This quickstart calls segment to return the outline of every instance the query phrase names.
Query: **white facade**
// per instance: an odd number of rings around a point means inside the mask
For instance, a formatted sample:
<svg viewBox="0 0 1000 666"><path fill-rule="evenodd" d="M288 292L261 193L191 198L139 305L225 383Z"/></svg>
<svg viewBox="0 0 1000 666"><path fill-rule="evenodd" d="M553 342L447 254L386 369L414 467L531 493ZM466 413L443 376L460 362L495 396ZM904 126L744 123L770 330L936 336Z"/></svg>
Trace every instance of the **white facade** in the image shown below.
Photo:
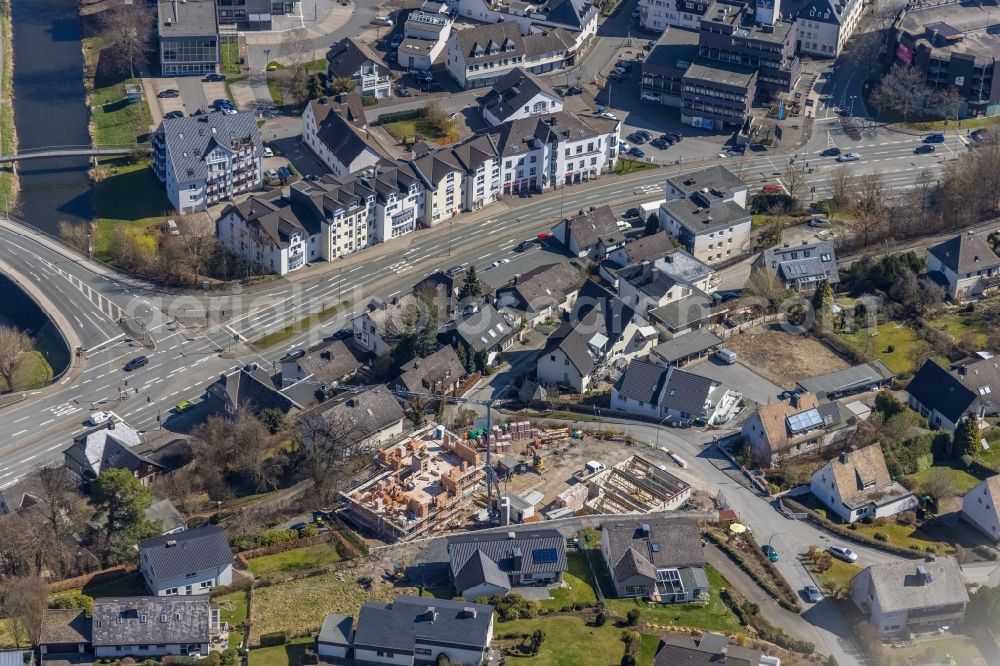
<svg viewBox="0 0 1000 666"><path fill-rule="evenodd" d="M640 0L640 23L644 29L655 32L663 32L669 25L694 30L699 30L701 19L711 2L694 2L690 0Z"/></svg>
<svg viewBox="0 0 1000 666"><path fill-rule="evenodd" d="M382 156L370 146L366 146L359 154L352 154L348 157L343 154L336 154L319 136L320 127L316 120L313 105L308 103L302 117L302 140L305 144L335 176L342 177L372 168L383 160Z"/></svg>
<svg viewBox="0 0 1000 666"><path fill-rule="evenodd" d="M517 109L502 119L498 118L488 109L483 108L483 117L490 124L495 126L507 121L554 113L563 111L563 100L557 96L552 95L544 91L540 91Z"/></svg>
<svg viewBox="0 0 1000 666"><path fill-rule="evenodd" d="M860 519L868 517L874 518L894 516L900 512L916 508L918 504L916 497L910 492L901 494L898 499L877 504L870 502L864 503L854 507L849 507L841 496L839 489L834 479L831 461L812 475L810 485L812 494L847 523L852 523Z"/></svg>
<svg viewBox="0 0 1000 666"><path fill-rule="evenodd" d="M223 566L191 572L184 575L161 579L154 578L143 556L140 560L140 570L148 588L154 596L183 596L208 594L213 587L230 585L232 581L232 563Z"/></svg>
<svg viewBox="0 0 1000 666"><path fill-rule="evenodd" d="M406 192L393 192L386 195L385 200L380 199L376 200L374 226L374 240L378 242L384 242L413 231L419 221L424 203L424 191L419 184L413 183Z"/></svg>
<svg viewBox="0 0 1000 666"><path fill-rule="evenodd" d="M981 482L963 497L962 518L976 527L994 543L1000 542L1000 509L997 505L997 497L1000 493L1000 476L995 476Z"/></svg>
<svg viewBox="0 0 1000 666"><path fill-rule="evenodd" d="M673 216L669 210L667 204L662 204L659 213L660 224L662 229L679 239L687 251L702 262L709 264L716 263L738 255L747 247L750 239L751 223L750 215L735 221L730 225L708 231L693 228Z"/></svg>
<svg viewBox="0 0 1000 666"><path fill-rule="evenodd" d="M259 232L259 228L247 223L234 209L217 220L217 236L221 244L234 254L256 265L262 269L283 276L305 265L306 248L308 240L303 232L293 231L287 244L276 243L269 235Z"/></svg>
<svg viewBox="0 0 1000 666"><path fill-rule="evenodd" d="M862 15L865 5L864 0L846 0L846 6L839 14L833 10L828 2L818 0L800 11L796 19L796 27L800 53L829 58L837 57L855 31Z"/></svg>
<svg viewBox="0 0 1000 666"><path fill-rule="evenodd" d="M948 283L947 296L954 301L962 301L980 297L988 287L988 282L993 285L1000 274L1000 268L991 266L973 273L958 274L950 267L942 263L939 258L932 253L927 253L926 258L926 267L928 272L937 271L944 275Z"/></svg>
<svg viewBox="0 0 1000 666"><path fill-rule="evenodd" d="M121 658L125 656L132 656L138 658L164 656L168 655L177 656L199 654L203 656L208 654L209 643L191 643L189 644L143 645L135 644L131 645L99 646L94 646L94 656L98 658Z"/></svg>

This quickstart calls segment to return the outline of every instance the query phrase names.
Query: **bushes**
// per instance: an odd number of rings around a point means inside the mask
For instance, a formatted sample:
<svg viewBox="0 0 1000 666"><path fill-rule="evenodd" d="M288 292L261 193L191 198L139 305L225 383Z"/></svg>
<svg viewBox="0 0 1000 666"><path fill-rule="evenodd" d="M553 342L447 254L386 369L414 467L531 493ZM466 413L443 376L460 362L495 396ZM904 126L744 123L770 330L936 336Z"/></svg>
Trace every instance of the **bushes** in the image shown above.
<svg viewBox="0 0 1000 666"><path fill-rule="evenodd" d="M806 513L809 519L826 529L834 533L859 543L875 547L890 553L909 558L918 558L922 556L910 549L895 546L885 542L872 539L855 532L857 528L853 523L845 527L817 515L814 511L792 499L786 497L783 501L791 511Z"/></svg>
<svg viewBox="0 0 1000 666"><path fill-rule="evenodd" d="M759 606L746 600L736 591L724 588L720 592L720 598L726 606L730 608L737 617L741 625L755 627L758 637L788 650L810 655L815 649L814 643L795 639L787 635L782 629L772 626L769 622L759 615Z"/></svg>
<svg viewBox="0 0 1000 666"><path fill-rule="evenodd" d="M418 119L424 117L424 111L421 107L417 109L413 109L395 112L383 113L378 116L378 123L383 125L395 122Z"/></svg>
<svg viewBox="0 0 1000 666"><path fill-rule="evenodd" d="M637 609L632 609L628 611L626 617L626 621L628 626L636 626L640 617L640 611Z"/></svg>
<svg viewBox="0 0 1000 666"><path fill-rule="evenodd" d="M287 637L285 632L281 631L282 632L273 632L260 635L260 647L271 647L285 645L287 641Z"/></svg>
<svg viewBox="0 0 1000 666"><path fill-rule="evenodd" d="M49 608L56 609L81 609L86 610L88 615L92 615L94 602L93 598L78 591L71 591L54 596L49 604Z"/></svg>
<svg viewBox="0 0 1000 666"><path fill-rule="evenodd" d="M987 560L994 561L998 560L998 551L994 548L984 545L978 545L972 550L979 556Z"/></svg>
<svg viewBox="0 0 1000 666"><path fill-rule="evenodd" d="M749 540L751 549L755 551L752 555L747 555L733 547L718 533L711 531L706 531L705 536L714 543L764 590L785 609L796 613L800 611L797 595L787 582L777 571L773 564L766 560L753 538L748 535L744 536ZM757 568L748 562L748 558L756 558ZM762 576L761 569L771 575ZM801 511L807 510L803 507Z"/></svg>
<svg viewBox="0 0 1000 666"><path fill-rule="evenodd" d="M530 601L517 594L509 594L505 595L492 595L486 602L493 606L497 613L501 621L509 621L521 618L529 619L537 616L539 611L540 605L537 601Z"/></svg>
<svg viewBox="0 0 1000 666"><path fill-rule="evenodd" d="M889 540L889 536L883 532L879 531L874 533L873 538L879 541L886 542L890 541Z"/></svg>
<svg viewBox="0 0 1000 666"><path fill-rule="evenodd" d="M251 533L238 536L232 539L230 545L240 551L244 551L264 548L297 540L300 534L294 530L288 529L286 530L267 530L256 533Z"/></svg>

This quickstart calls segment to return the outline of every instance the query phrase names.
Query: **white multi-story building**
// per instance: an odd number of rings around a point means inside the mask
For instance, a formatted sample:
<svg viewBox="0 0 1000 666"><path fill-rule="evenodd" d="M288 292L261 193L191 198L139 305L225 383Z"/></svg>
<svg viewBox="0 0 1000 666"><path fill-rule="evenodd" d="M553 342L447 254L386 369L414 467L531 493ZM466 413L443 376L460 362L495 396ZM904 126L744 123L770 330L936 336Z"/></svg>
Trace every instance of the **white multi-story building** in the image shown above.
<svg viewBox="0 0 1000 666"><path fill-rule="evenodd" d="M708 9L714 3L710 0L640 0L639 6L640 12L640 23L644 29L656 32L662 32L670 26L681 27L698 31L702 19Z"/></svg>
<svg viewBox="0 0 1000 666"><path fill-rule="evenodd" d="M508 121L543 115L557 113L563 110L563 100L549 84L518 67L496 81L489 93L478 99L483 117L490 125L496 126Z"/></svg>
<svg viewBox="0 0 1000 666"><path fill-rule="evenodd" d="M487 23L518 23L524 35L532 28L539 30L558 28L564 29L573 35L577 48L596 33L598 25L599 11L598 5L584 0L550 0L540 3L511 3L498 0L448 0L449 6L461 17Z"/></svg>
<svg viewBox="0 0 1000 666"><path fill-rule="evenodd" d="M466 170L453 151L439 151L421 155L410 162L410 166L421 181L424 191L424 204L421 217L421 224L426 227L431 227L460 213L465 207Z"/></svg>
<svg viewBox="0 0 1000 666"><path fill-rule="evenodd" d="M535 74L553 71L571 65L576 47L576 39L565 30L558 28L543 32L522 34L522 27L515 21L510 21L484 25L453 31L448 40L446 66L453 78L465 89L491 86L500 78L518 67Z"/></svg>
<svg viewBox="0 0 1000 666"><path fill-rule="evenodd" d="M181 213L201 211L212 205L231 199L235 196L259 189L262 181L262 145L255 114L248 112L227 115L220 112L213 112L189 117L164 119L152 136L154 174L165 184L167 196L174 208Z"/></svg>
<svg viewBox="0 0 1000 666"><path fill-rule="evenodd" d="M799 11L796 18L798 53L822 57L835 58L840 54L844 46L853 34L862 16L865 4L864 0L812 0Z"/></svg>
<svg viewBox="0 0 1000 666"><path fill-rule="evenodd" d="M380 57L365 44L350 38L345 38L333 44L326 54L328 79L331 81L338 78L349 78L355 81L355 92L363 96L367 95L379 98L387 98L392 96L390 69L385 66Z"/></svg>
<svg viewBox="0 0 1000 666"><path fill-rule="evenodd" d="M356 93L321 99L310 101L302 115L302 141L334 175L341 177L369 169L380 163L388 160L376 143L368 136L367 125L360 98Z"/></svg>
<svg viewBox="0 0 1000 666"><path fill-rule="evenodd" d="M234 254L253 264L263 271L283 275L305 266L309 240L319 232L316 228L311 234L279 194L270 198L252 196L240 203L227 206L216 222L217 236L221 244Z"/></svg>

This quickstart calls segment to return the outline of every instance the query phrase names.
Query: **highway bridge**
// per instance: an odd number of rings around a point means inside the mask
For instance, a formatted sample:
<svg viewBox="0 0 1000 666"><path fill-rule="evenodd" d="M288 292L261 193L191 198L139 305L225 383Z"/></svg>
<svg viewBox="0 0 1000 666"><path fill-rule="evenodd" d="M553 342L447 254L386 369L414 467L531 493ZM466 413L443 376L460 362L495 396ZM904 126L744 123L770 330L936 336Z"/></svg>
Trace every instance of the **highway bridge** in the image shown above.
<svg viewBox="0 0 1000 666"><path fill-rule="evenodd" d="M68 146L54 146L26 149L14 155L0 155L0 164L14 163L26 160L59 158L81 156L92 157L126 155L138 152L150 152L150 144L132 144L130 145L106 145L88 146L84 145Z"/></svg>

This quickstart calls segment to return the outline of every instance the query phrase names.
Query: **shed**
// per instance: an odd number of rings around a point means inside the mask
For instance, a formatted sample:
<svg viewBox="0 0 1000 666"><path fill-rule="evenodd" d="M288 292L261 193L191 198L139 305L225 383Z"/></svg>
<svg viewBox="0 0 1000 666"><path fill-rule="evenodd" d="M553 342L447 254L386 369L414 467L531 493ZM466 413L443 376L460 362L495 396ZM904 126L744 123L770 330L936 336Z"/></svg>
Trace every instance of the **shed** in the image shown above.
<svg viewBox="0 0 1000 666"><path fill-rule="evenodd" d="M124 85L126 97L129 104L140 102L142 97L142 87L138 84L134 84L128 83Z"/></svg>

